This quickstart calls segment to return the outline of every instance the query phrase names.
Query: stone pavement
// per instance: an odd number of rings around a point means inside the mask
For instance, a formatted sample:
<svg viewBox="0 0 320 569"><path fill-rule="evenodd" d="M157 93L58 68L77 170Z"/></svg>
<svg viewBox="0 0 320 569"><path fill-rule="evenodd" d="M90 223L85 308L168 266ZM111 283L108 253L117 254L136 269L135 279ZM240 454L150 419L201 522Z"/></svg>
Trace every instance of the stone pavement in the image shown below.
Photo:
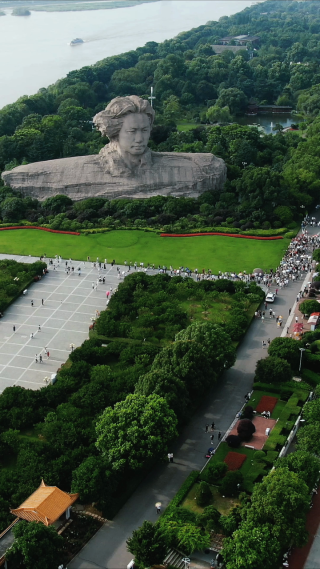
<svg viewBox="0 0 320 569"><path fill-rule="evenodd" d="M5 311L0 323L0 393L8 386L16 385L32 389L38 389L44 386L44 378L49 377L66 361L71 350L70 345L80 346L88 337L89 327L92 323L91 318L95 316L95 312L106 308L106 291L119 285L116 268L109 265L100 273L107 279L105 284L99 283L96 289L91 286L96 284L99 273L90 263L73 262L75 269L81 266L81 277L76 270L68 275L65 272L65 260L54 271L52 266L48 265L49 273L39 281L30 286L26 295L22 295ZM10 258L23 262L33 262L40 259L32 257L21 257L0 254L0 259ZM43 356L43 363L36 363L35 354ZM48 360L45 355L45 347L51 355ZM32 298L34 306L30 306ZM17 330L13 333L13 325ZM44 298L44 305L40 302ZM37 330L40 324L41 330ZM30 338L32 332L34 337Z"/></svg>
<svg viewBox="0 0 320 569"><path fill-rule="evenodd" d="M157 517L154 503L161 501L164 509L173 497L189 473L194 469L201 469L205 463L204 455L210 444L210 433L205 433L205 425L215 421L216 431L226 432L244 402L244 395L251 390L257 360L267 356L267 350L262 348L262 340L273 339L286 329L286 319L304 280L292 282L278 293L274 306L275 314L284 316L283 329L276 326L276 320L267 318L263 321L254 319L238 349L236 364L225 373L218 383L207 395L206 399L194 415L170 450L174 455L174 462L156 466L141 484L112 521L106 523L72 561L68 564L68 569L124 569L133 556L126 549L126 541L132 534L133 530L141 526L144 520L155 521ZM308 233L317 233L316 228Z"/></svg>

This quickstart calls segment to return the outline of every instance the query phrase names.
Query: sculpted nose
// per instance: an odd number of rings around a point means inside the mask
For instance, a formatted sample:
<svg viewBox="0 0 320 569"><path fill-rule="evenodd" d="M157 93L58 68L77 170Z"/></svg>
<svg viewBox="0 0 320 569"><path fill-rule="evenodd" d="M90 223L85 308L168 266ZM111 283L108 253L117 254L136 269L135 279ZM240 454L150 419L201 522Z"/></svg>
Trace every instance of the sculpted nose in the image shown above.
<svg viewBox="0 0 320 569"><path fill-rule="evenodd" d="M144 141L143 140L143 135L141 130L137 130L136 132L135 141L138 142Z"/></svg>

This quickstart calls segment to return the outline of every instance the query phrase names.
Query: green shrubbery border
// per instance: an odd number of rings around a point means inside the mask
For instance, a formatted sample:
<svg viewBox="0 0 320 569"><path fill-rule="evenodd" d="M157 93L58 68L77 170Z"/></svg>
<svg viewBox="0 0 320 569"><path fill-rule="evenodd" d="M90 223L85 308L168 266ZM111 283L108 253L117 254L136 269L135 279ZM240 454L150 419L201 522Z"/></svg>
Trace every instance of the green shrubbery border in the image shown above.
<svg viewBox="0 0 320 569"><path fill-rule="evenodd" d="M197 481L200 475L200 471L191 471L187 478L183 483L178 491L168 505L165 511L162 515L162 518L167 516L171 514L173 509L179 506L184 499L187 495L192 487Z"/></svg>

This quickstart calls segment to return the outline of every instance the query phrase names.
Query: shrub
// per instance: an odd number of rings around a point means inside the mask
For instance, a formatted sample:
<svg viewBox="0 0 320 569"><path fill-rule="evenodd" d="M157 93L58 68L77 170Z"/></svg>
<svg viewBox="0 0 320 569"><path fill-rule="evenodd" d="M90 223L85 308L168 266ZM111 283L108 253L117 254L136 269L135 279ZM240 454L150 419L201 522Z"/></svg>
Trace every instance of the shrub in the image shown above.
<svg viewBox="0 0 320 569"><path fill-rule="evenodd" d="M237 429L238 435L242 441L246 441L247 442L251 440L253 434L256 430L254 424L248 419L242 419L241 421L240 419Z"/></svg>
<svg viewBox="0 0 320 569"><path fill-rule="evenodd" d="M319 312L319 303L315 300L306 300L299 304L299 310L302 314L306 314L308 316L314 312Z"/></svg>
<svg viewBox="0 0 320 569"><path fill-rule="evenodd" d="M243 481L243 474L239 471L229 471L226 475L222 481L219 491L221 495L231 497L237 495L240 489L238 485L241 485Z"/></svg>
<svg viewBox="0 0 320 569"><path fill-rule="evenodd" d="M315 386L320 384L320 374L308 369L304 369L302 373L302 376L303 380L307 382L310 386L315 387Z"/></svg>
<svg viewBox="0 0 320 569"><path fill-rule="evenodd" d="M259 360L257 363L254 381L263 382L268 384L273 383L278 383L280 384L289 381L292 377L292 373L291 368L289 364L286 360L276 357L272 356L268 356L267 358Z"/></svg>
<svg viewBox="0 0 320 569"><path fill-rule="evenodd" d="M207 482L211 484L216 484L226 473L228 469L227 463L223 462L216 462L210 461L203 473L202 472L201 478Z"/></svg>
<svg viewBox="0 0 320 569"><path fill-rule="evenodd" d="M240 445L242 441L240 437L236 435L229 435L226 437L226 441L229 447L234 448L238 448Z"/></svg>
<svg viewBox="0 0 320 569"><path fill-rule="evenodd" d="M252 406L248 405L243 409L242 416L245 420L246 419L252 420L254 414L253 411L254 411Z"/></svg>
<svg viewBox="0 0 320 569"><path fill-rule="evenodd" d="M196 502L198 506L202 507L207 505L212 499L212 495L210 487L208 483L204 481L201 481L199 485L196 492Z"/></svg>

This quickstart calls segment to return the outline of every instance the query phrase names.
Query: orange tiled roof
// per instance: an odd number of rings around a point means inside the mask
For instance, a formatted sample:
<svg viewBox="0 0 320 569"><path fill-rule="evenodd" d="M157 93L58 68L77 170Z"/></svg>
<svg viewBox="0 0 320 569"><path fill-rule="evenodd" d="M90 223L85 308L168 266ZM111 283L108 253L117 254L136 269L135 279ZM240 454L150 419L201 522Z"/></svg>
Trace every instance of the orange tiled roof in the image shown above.
<svg viewBox="0 0 320 569"><path fill-rule="evenodd" d="M53 486L47 486L42 479L41 486L22 504L16 509L11 510L11 513L20 518L30 521L36 521L41 522L48 526L55 522L78 498L80 494L69 494L62 491L58 488Z"/></svg>

